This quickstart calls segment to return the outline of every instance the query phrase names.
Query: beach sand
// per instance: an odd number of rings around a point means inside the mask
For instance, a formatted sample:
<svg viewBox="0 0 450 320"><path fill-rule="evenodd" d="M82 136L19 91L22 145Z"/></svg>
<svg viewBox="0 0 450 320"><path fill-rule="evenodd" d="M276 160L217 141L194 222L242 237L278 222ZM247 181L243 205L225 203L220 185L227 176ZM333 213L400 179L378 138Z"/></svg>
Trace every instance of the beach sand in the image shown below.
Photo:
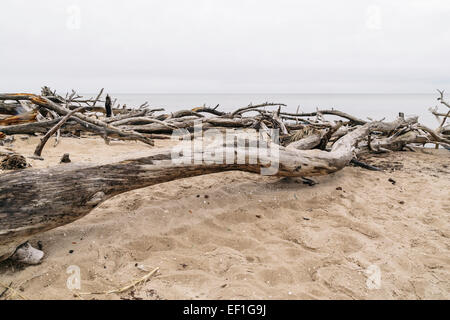
<svg viewBox="0 0 450 320"><path fill-rule="evenodd" d="M319 184L312 186L304 185L300 179L283 179L239 172L227 172L179 180L125 193L107 201L80 220L36 236L29 242L36 247L39 240L46 255L41 265L22 266L7 260L0 264L0 282L15 288L20 295L32 299L326 299L450 299L450 153L445 150L426 149L416 152L399 152L375 157L371 163L386 168L382 173L351 167L327 176L314 178ZM63 153L69 153L73 162L100 162L153 148L134 142L113 142L108 146L99 138L63 138L55 149L51 138L43 152L44 161L30 160L34 168L58 165ZM81 275L81 292L95 292L120 288L142 277L158 266L160 271L148 281L120 294L76 295L66 287L68 266L79 266ZM33 137L22 140L17 135L14 149L24 155L31 155L40 138ZM20 298L10 290L3 298ZM167 146L168 141L157 141L157 147Z"/></svg>

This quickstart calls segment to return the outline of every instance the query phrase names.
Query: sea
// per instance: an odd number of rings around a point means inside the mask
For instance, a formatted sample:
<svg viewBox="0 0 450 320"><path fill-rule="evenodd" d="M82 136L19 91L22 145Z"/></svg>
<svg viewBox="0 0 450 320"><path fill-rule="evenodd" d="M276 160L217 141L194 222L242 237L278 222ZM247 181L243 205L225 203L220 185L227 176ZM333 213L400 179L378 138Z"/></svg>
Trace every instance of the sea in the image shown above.
<svg viewBox="0 0 450 320"><path fill-rule="evenodd" d="M204 105L212 107L219 105L218 110L229 111L252 104L260 104L265 102L282 103L287 106L282 109L287 112L296 112L297 108L301 112L310 112L320 109L336 109L364 119L392 121L398 116L399 112L403 112L406 116L413 115L419 116L419 122L431 128L436 128L439 124L428 108L439 105L438 94L153 94L149 93L131 94L122 93L118 94L109 93L113 100L117 97L117 103L135 108L147 101L152 108L164 108L167 113L183 109L190 109ZM440 105L439 109L443 112L447 109Z"/></svg>

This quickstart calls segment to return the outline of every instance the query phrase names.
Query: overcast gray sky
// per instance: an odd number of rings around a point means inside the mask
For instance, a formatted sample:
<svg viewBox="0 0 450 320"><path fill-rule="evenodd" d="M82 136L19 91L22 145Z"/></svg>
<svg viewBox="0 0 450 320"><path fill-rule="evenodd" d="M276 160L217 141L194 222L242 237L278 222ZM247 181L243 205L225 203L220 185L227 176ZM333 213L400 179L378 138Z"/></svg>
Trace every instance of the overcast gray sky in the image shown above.
<svg viewBox="0 0 450 320"><path fill-rule="evenodd" d="M435 88L450 89L450 0L390 0L369 1L359 0L339 1L317 0L313 1L277 0L177 0L165 1L133 0L123 1L101 0L2 0L0 15L0 92L37 91L44 84L62 91L74 88L81 92L92 92L103 86L116 93L315 93L416 92L421 93L434 92Z"/></svg>

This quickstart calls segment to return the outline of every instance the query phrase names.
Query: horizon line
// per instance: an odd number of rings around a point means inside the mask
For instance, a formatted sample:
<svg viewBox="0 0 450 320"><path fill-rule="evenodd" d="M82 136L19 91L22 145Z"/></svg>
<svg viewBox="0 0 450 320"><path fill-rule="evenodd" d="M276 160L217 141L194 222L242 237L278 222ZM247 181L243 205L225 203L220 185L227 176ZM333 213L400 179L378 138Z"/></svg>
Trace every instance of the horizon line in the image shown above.
<svg viewBox="0 0 450 320"><path fill-rule="evenodd" d="M207 95L431 95L435 93L427 92L412 93L404 92L389 93L387 92L379 92L369 93L371 92L363 93L348 93L350 92L342 93L272 93L274 92L266 93L251 93L253 92L245 93L236 93L232 92L220 93L194 92L184 93L186 92L142 92L111 92L108 94L123 94L146 95ZM98 94L98 92L81 92L80 90L80 94Z"/></svg>

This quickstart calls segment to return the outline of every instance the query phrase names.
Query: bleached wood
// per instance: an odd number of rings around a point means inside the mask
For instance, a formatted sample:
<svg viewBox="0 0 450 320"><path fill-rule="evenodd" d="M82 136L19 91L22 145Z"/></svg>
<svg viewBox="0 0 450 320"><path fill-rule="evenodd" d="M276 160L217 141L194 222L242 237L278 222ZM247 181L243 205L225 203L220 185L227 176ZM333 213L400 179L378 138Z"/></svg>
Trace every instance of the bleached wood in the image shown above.
<svg viewBox="0 0 450 320"><path fill-rule="evenodd" d="M237 170L258 173L269 166L273 160L272 156L253 149L248 150L241 147L229 147L225 146L201 150L202 156L213 153L255 156L258 160L257 164L243 163L202 163L174 164L171 149L145 157L102 165L81 165L67 164L45 169L28 169L0 175L0 261L9 257L15 252L16 248L34 235L74 221L86 215L101 203L114 196L131 190L179 179L218 172ZM358 140L367 135L378 124L367 124L354 130L337 141L330 152L319 150L290 150L279 146L279 165L275 176L286 177L296 177L325 175L340 170L352 160L354 146Z"/></svg>

